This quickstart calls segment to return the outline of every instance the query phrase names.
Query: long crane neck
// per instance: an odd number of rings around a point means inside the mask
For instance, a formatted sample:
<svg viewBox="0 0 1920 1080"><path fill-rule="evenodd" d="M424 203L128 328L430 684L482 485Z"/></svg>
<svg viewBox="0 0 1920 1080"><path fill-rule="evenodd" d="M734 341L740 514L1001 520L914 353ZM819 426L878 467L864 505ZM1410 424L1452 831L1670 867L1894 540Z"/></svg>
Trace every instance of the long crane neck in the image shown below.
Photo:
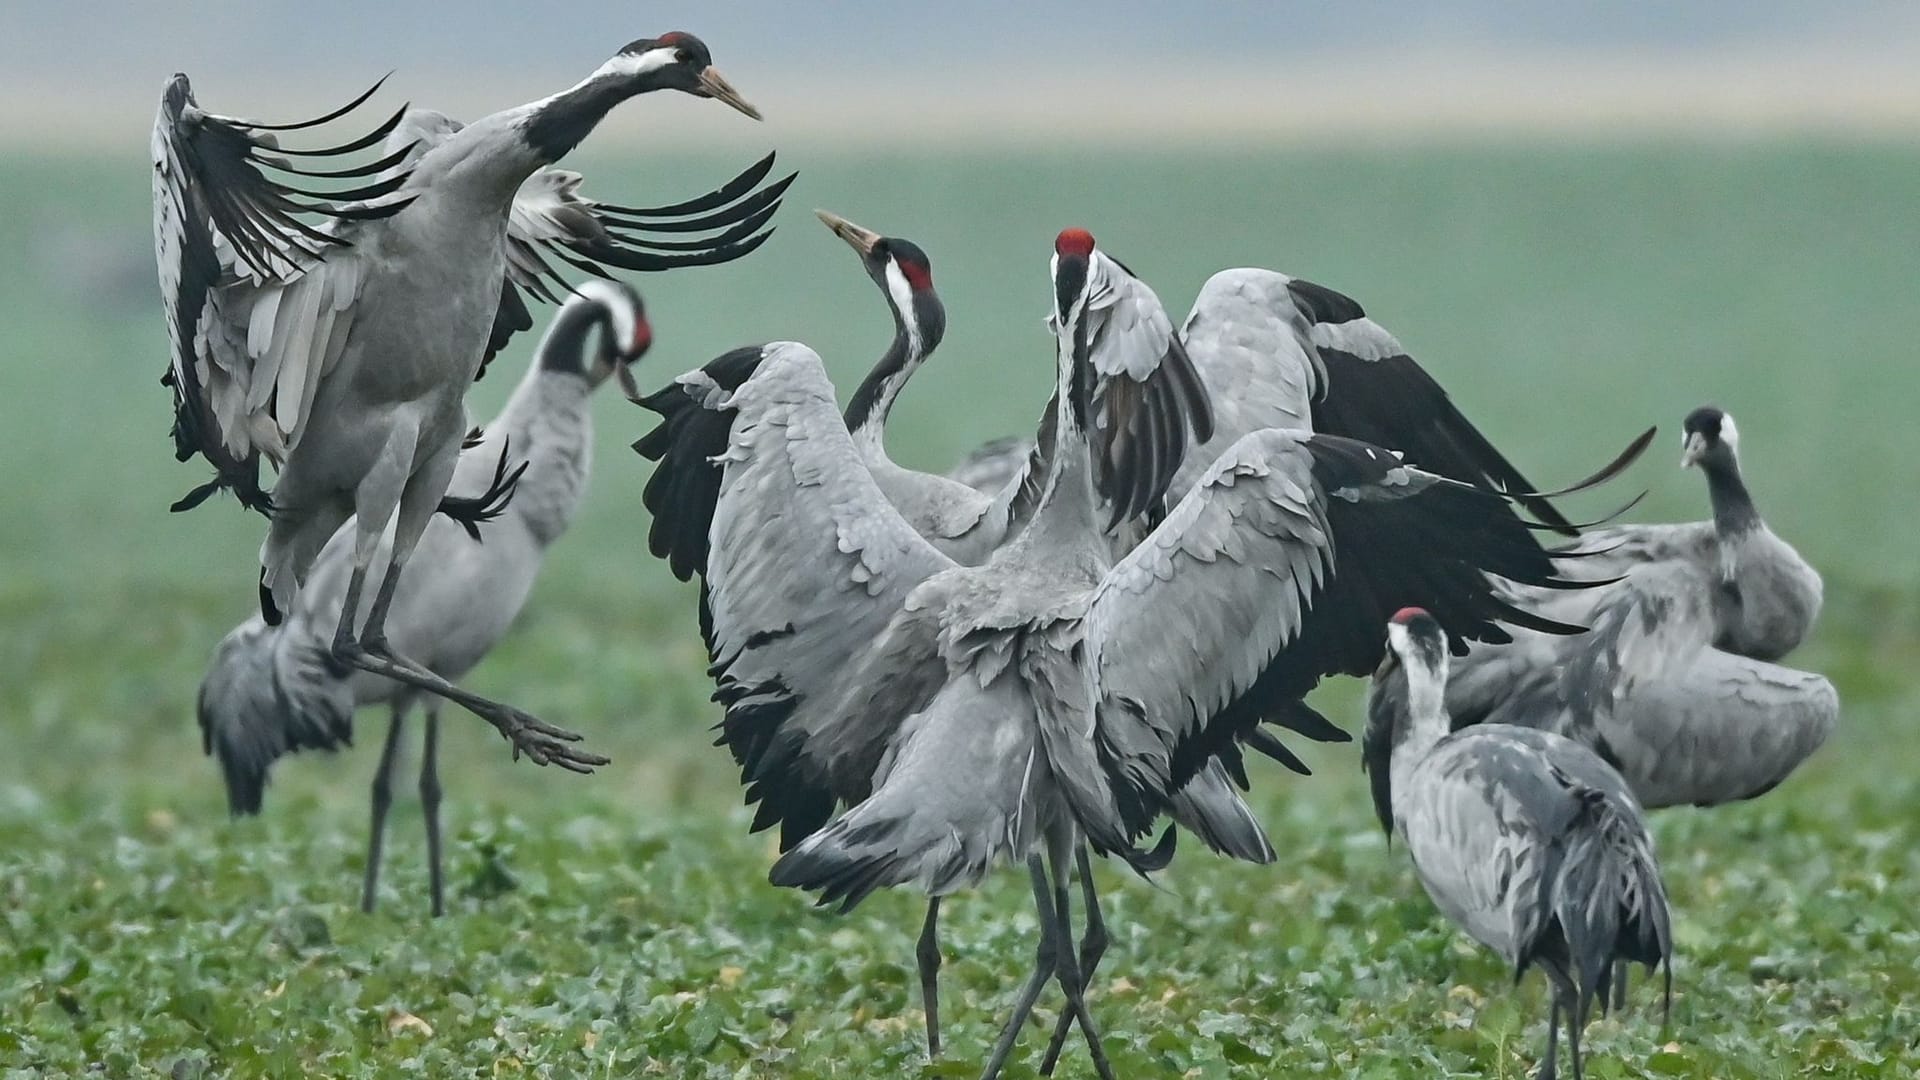
<svg viewBox="0 0 1920 1080"><path fill-rule="evenodd" d="M1723 539L1735 539L1755 530L1761 523L1761 518L1742 477L1737 457L1729 446L1727 454L1701 462L1706 474L1716 533Z"/></svg>
<svg viewBox="0 0 1920 1080"><path fill-rule="evenodd" d="M1089 550L1109 557L1110 545L1100 518L1100 499L1095 486L1092 449L1087 437L1094 376L1087 352L1087 328L1082 317L1059 333L1055 420L1056 435L1039 499L1031 521L1009 545L1016 547L1039 545L1050 551Z"/></svg>
<svg viewBox="0 0 1920 1080"><path fill-rule="evenodd" d="M595 328L600 325L600 311L591 305L569 304L556 316L536 352L536 357L502 411L486 429L484 443L462 455L463 473L470 454L491 473L505 445L510 469L525 460L527 468L506 513L522 521L539 544L549 544L566 530L582 502L590 471L593 428L590 405L594 385L585 373Z"/></svg>
<svg viewBox="0 0 1920 1080"><path fill-rule="evenodd" d="M930 354L936 342L929 344L917 320L889 296L889 305L895 323L895 332L889 347L856 389L845 411L845 422L863 458L871 465L887 460L884 444L884 430L892 408L904 386Z"/></svg>
<svg viewBox="0 0 1920 1080"><path fill-rule="evenodd" d="M612 61L569 89L540 100L494 113L463 128L427 153L415 169L412 185L429 191L456 189L507 208L523 182L541 167L555 163L576 147L619 103L657 87L651 78L617 70Z"/></svg>

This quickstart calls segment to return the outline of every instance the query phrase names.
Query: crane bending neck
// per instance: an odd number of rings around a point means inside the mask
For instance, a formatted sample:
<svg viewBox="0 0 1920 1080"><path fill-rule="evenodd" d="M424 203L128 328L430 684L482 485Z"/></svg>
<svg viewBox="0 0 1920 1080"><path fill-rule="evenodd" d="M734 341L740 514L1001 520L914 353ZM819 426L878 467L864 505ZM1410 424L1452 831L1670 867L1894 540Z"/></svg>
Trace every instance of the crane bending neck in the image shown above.
<svg viewBox="0 0 1920 1080"><path fill-rule="evenodd" d="M1761 519L1742 477L1737 459L1730 452L1724 460L1703 462L1702 466L1707 478L1710 501L1716 533L1725 538L1734 538L1752 531L1760 525Z"/></svg>
<svg viewBox="0 0 1920 1080"><path fill-rule="evenodd" d="M847 426L864 457L870 462L877 456L884 457L884 429L893 406L905 385L926 358L928 351L911 325L896 312L896 330L893 342L856 389L844 413Z"/></svg>

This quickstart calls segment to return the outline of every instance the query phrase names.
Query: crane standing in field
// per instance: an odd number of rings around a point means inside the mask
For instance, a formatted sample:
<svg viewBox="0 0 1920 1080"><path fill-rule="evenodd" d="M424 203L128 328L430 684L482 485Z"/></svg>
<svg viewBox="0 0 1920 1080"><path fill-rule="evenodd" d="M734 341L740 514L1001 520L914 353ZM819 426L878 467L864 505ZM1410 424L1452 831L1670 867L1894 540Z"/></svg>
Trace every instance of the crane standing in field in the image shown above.
<svg viewBox="0 0 1920 1080"><path fill-rule="evenodd" d="M1582 1077L1580 1036L1596 999L1604 1012L1614 960L1666 967L1670 1006L1672 937L1666 896L1638 802L1618 773L1585 746L1549 732L1503 724L1480 725L1450 734L1444 700L1449 662L1446 637L1438 621L1421 609L1407 608L1394 614L1386 630L1390 649L1372 683L1364 745L1377 816L1388 833L1402 837L1428 895L1448 918L1513 965L1516 980L1537 963L1546 973L1554 990L1541 1080L1555 1078L1560 1018L1565 1015L1574 1077Z"/></svg>
<svg viewBox="0 0 1920 1080"><path fill-rule="evenodd" d="M1581 577L1624 579L1600 591L1549 595L1514 588L1515 602L1593 627L1589 634L1565 640L1519 632L1511 644L1473 649L1448 684L1447 704L1456 726L1499 722L1549 730L1587 746L1617 768L1644 807L1711 806L1757 797L1773 789L1824 745L1839 720L1839 696L1828 679L1775 662L1802 642L1818 614L1823 590L1819 574L1764 522L1745 484L1738 462L1738 430L1731 416L1710 405L1690 412L1683 422L1682 467L1699 467L1706 477L1712 517L1699 523L1622 525L1593 531L1562 550L1579 557L1568 564ZM1628 977L1624 963L1614 979L1615 1006L1623 1006Z"/></svg>
<svg viewBox="0 0 1920 1080"><path fill-rule="evenodd" d="M322 150L282 149L275 134L337 119L367 98L306 124L266 125L214 115L197 106L185 75L176 75L165 88L153 137L156 253L173 349L167 381L174 391L176 455L203 455L243 501L271 514L261 554L261 613L272 623L290 606L316 554L350 516L356 521L351 568L330 651L337 663L391 678L470 708L536 762L586 772L606 760L571 745L579 737L511 706L464 691L391 648L386 625L395 590L451 480L467 425L462 401L500 327L525 311L502 313L509 268L508 233L519 188L532 174L569 153L620 101L664 88L717 99L752 117L758 115L712 66L706 46L690 34L672 33L630 43L580 84L558 94L493 114L450 135L402 172L391 169L409 149L357 167L311 170L291 160L359 151L381 140L405 111L365 137ZM385 177L349 190L315 194L266 177L261 168L322 179ZM353 621L371 564L391 532L386 568L363 625ZM261 455L280 469L271 494L258 488ZM315 214L333 219L320 228L301 220Z"/></svg>
<svg viewBox="0 0 1920 1080"><path fill-rule="evenodd" d="M591 393L644 354L652 335L638 296L623 284L586 281L554 318L526 375L482 439L463 454L450 489L456 497L475 498L510 452L524 459L510 502L486 523L484 542L444 516L428 524L417 551L422 561L395 592L391 629L396 645L446 679L462 678L501 640L525 602L549 547L566 530L586 491L592 442ZM226 635L202 683L198 708L206 751L219 757L234 814L258 814L270 766L281 755L308 749L334 750L350 741L356 708L387 703L393 714L372 786L372 814L361 908L374 909L396 755L406 714L418 702L426 715L419 788L426 823L432 914L445 913L439 810L441 789L437 768L439 699L408 684L336 665L331 658L331 634L343 617L356 533L350 525L342 527L323 549L292 608L276 627L257 614Z"/></svg>

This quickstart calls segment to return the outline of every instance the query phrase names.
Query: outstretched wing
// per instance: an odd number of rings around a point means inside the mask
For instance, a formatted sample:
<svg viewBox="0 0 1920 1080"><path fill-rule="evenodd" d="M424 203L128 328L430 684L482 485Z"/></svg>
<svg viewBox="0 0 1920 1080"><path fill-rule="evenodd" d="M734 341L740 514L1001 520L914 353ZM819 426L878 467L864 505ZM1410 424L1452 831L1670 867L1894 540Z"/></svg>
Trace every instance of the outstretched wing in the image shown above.
<svg viewBox="0 0 1920 1080"><path fill-rule="evenodd" d="M1268 429L1247 436L1222 456L1152 535L1109 572L1096 591L1087 617L1098 747L1126 839L1139 836L1171 792L1282 704L1304 697L1324 674L1368 674L1386 648L1380 628L1400 606L1420 606L1432 611L1456 642L1506 639L1503 622L1556 633L1578 630L1517 609L1500 598L1488 574L1541 586L1558 582L1551 559L1496 495L1404 464L1391 451L1331 436Z"/></svg>
<svg viewBox="0 0 1920 1080"><path fill-rule="evenodd" d="M537 170L519 187L510 210L506 240L507 276L479 376L516 333L529 329L533 321L525 297L558 304L575 289L559 267L570 267L603 279L611 268L649 272L726 263L755 251L771 234L769 223L797 172L763 185L776 159L771 152L718 189L672 205L635 209L598 202L580 193L582 174L549 166ZM463 124L433 110L410 109L388 138L387 148L409 163L461 130Z"/></svg>
<svg viewBox="0 0 1920 1080"><path fill-rule="evenodd" d="M771 153L717 190L670 206L636 209L604 204L580 194L581 174L549 167L533 174L517 192L509 220L507 240L508 275L483 366L518 332L532 323L522 292L547 303L558 303L574 289L555 262L598 277L609 277L610 268L649 272L727 263L755 251L771 234L769 223L797 172L760 187L772 167L775 156Z"/></svg>
<svg viewBox="0 0 1920 1080"><path fill-rule="evenodd" d="M654 518L654 548L682 575L703 574L702 621L719 702L726 708L720 736L740 764L749 802L760 805L754 828L782 824L782 847L789 847L824 824L836 802L870 780L871 763L855 763L845 748L883 745L884 730L856 738L847 728L898 721L880 710L835 709L833 701L869 648L883 648L884 631L917 585L954 564L901 520L872 479L848 433L818 354L798 343L778 343L759 349L735 351L645 401L666 420L636 447L660 463L644 494Z"/></svg>
<svg viewBox="0 0 1920 1080"><path fill-rule="evenodd" d="M1161 503L1187 455L1189 441L1202 444L1213 437L1214 424L1211 398L1155 292L1117 261L1096 249L1090 262L1087 309L1087 351L1097 381L1091 389L1090 433L1095 450L1095 481L1112 508L1110 527L1144 514Z"/></svg>
<svg viewBox="0 0 1920 1080"><path fill-rule="evenodd" d="M1527 494L1537 490L1458 409L1445 391L1385 329L1368 317L1356 301L1332 289L1295 277L1287 285L1296 305L1310 320L1309 336L1326 374L1325 393L1313 403L1313 429L1392 447L1427 469L1450 477L1516 494L1516 502L1555 530L1572 536L1579 530L1545 498Z"/></svg>
<svg viewBox="0 0 1920 1080"><path fill-rule="evenodd" d="M280 148L276 132L306 129L343 117L366 101L380 84L337 110L301 124L271 125L216 115L198 107L186 76L175 74L163 92L152 137L155 248L171 347L170 366L162 381L173 390L175 453L182 462L198 453L215 467L218 476L177 503L175 509L189 509L223 486L234 490L245 505L265 513L270 505L258 482L258 456L282 454L298 435L316 383L346 338L337 318L358 294L358 270L345 265L353 231L342 224L391 216L411 200L398 192L408 175L393 168L406 151L338 169L313 169L289 160L350 154L380 143L398 123L405 108L364 136L316 151ZM307 190L262 171L316 179L367 181L340 191Z"/></svg>
<svg viewBox="0 0 1920 1080"><path fill-rule="evenodd" d="M1214 437L1190 454L1169 492L1175 499L1196 485L1216 457L1251 432L1272 428L1312 431L1312 400L1325 389L1325 372L1310 340L1311 322L1293 299L1288 276L1264 269L1241 268L1221 271L1208 278L1196 299L1180 332L1186 349L1213 397Z"/></svg>

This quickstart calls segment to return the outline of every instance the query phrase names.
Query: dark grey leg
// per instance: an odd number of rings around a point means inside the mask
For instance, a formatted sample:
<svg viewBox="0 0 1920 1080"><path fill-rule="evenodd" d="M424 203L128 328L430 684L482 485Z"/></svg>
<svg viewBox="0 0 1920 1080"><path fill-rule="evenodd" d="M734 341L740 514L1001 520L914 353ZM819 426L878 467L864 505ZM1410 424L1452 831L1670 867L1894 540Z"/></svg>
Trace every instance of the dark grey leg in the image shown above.
<svg viewBox="0 0 1920 1080"><path fill-rule="evenodd" d="M1028 864L1039 916L1041 935L1036 954L1035 968L1016 999L1014 1009L996 1042L991 1056L981 1076L981 1080L996 1080L1039 994L1046 983L1057 974L1057 954L1066 948L1067 943L1059 940L1059 923L1050 898L1046 873L1041 857L1036 854L1029 857Z"/></svg>
<svg viewBox="0 0 1920 1080"><path fill-rule="evenodd" d="M1084 930L1080 945L1080 966L1083 979L1083 989L1091 983L1093 975L1110 942L1104 923L1092 874L1091 859L1087 848L1083 845L1077 853L1076 861L1081 880L1084 903L1087 910ZM1043 1075L1051 1076L1068 1037L1074 1017L1070 1011L1063 1011L1057 1022L1040 1070Z"/></svg>
<svg viewBox="0 0 1920 1080"><path fill-rule="evenodd" d="M442 795L437 769L438 721L440 702L430 698L425 707L425 739L419 779L419 792L425 821L429 860L431 913L434 918L445 914L442 839L439 813Z"/></svg>
<svg viewBox="0 0 1920 1080"><path fill-rule="evenodd" d="M1549 1024L1549 1035L1545 1057L1537 1076L1537 1080L1557 1080L1557 1068L1556 1064L1558 1037L1561 1020L1561 999L1559 991L1555 988L1552 1000Z"/></svg>
<svg viewBox="0 0 1920 1080"><path fill-rule="evenodd" d="M517 708L465 691L419 665L393 653L384 639L384 620L405 559L392 559L366 623L364 641L354 635L354 621L366 574L366 566L357 547L355 567L351 573L341 617L331 646L335 663L390 678L465 707L494 726L512 743L516 760L523 752L538 765L554 764L576 773L590 773L595 767L609 763L607 758L567 745L581 740L578 734L548 724Z"/></svg>
<svg viewBox="0 0 1920 1080"><path fill-rule="evenodd" d="M1583 1080L1583 1069L1581 1045L1582 1032L1588 1018L1583 999L1576 993L1566 1011L1568 1015L1568 1024L1567 1033L1574 1080Z"/></svg>
<svg viewBox="0 0 1920 1080"><path fill-rule="evenodd" d="M1613 978L1612 1009L1616 1012L1623 1011L1627 1006L1629 963L1625 961L1618 961L1614 963Z"/></svg>
<svg viewBox="0 0 1920 1080"><path fill-rule="evenodd" d="M930 897L921 936L916 950L926 1024L928 1055L930 1062L940 1056L940 1040L938 1010L938 973L942 960L937 934L937 928L940 897Z"/></svg>
<svg viewBox="0 0 1920 1080"><path fill-rule="evenodd" d="M539 765L553 764L577 773L590 773L596 767L607 764L610 759L568 745L581 740L578 734L550 725L519 709L464 690L401 657L376 653L350 638L343 642L336 637L333 656L338 663L389 678L462 706L493 725L512 743L516 760L523 753Z"/></svg>
<svg viewBox="0 0 1920 1080"><path fill-rule="evenodd" d="M1059 982L1068 1000L1068 1009L1065 1014L1077 1020L1085 1035L1096 1071L1102 1080L1114 1080L1114 1074L1102 1047L1097 1027L1084 1001L1085 977L1071 947L1072 937L1070 914L1069 876L1066 867L1056 862L1054 869L1056 917L1059 925L1058 938L1060 944L1056 958Z"/></svg>
<svg viewBox="0 0 1920 1080"><path fill-rule="evenodd" d="M392 711L389 729L371 786L371 820L361 905L363 913L371 914L375 910L379 871L383 853L384 830L391 801L391 776L397 757L397 751L404 725L404 707L396 706Z"/></svg>

